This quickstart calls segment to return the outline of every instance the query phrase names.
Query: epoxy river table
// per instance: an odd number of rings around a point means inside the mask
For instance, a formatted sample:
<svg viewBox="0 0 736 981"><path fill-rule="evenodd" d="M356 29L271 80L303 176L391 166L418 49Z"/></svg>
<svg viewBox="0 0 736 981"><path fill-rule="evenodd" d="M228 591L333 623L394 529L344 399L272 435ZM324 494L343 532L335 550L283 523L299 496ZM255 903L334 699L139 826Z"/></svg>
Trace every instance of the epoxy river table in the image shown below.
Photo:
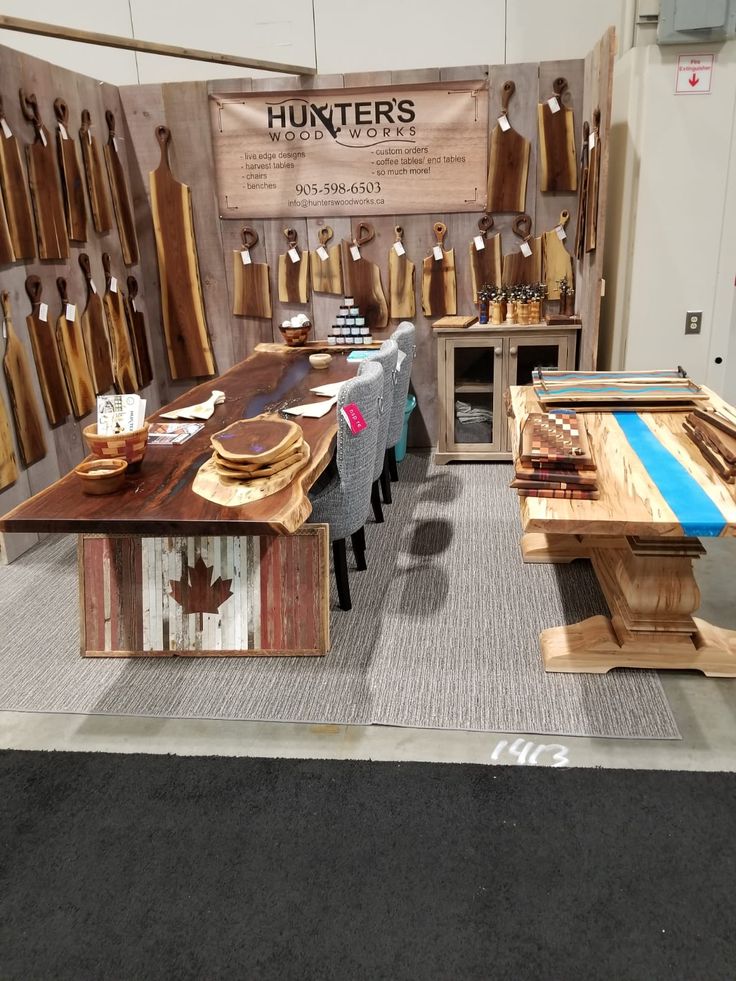
<svg viewBox="0 0 736 981"><path fill-rule="evenodd" d="M542 631L539 642L547 671L604 673L614 667L630 667L696 669L710 676L736 677L736 631L722 629L692 615L701 602L691 563L704 552L701 537L736 536L736 505L733 486L723 482L682 429L683 412L585 413L583 414L598 472L599 500L574 501L521 497L522 553L525 562L567 563L581 557L590 559L612 616L597 616L572 625ZM508 400L513 451L518 456L520 429L527 414L543 410L530 387L511 387ZM712 406L736 420L736 411L710 392Z"/></svg>
<svg viewBox="0 0 736 981"><path fill-rule="evenodd" d="M240 507L224 507L208 501L191 491L194 475L211 454L210 436L236 420L318 399L309 388L355 376L358 367L337 350L327 370L313 370L308 361L309 350L262 344L255 353L223 375L193 389L160 411L201 402L215 389L225 392L226 400L193 438L178 446L149 446L139 474L129 475L121 492L99 497L83 495L78 477L71 473L0 518L0 531L78 533L82 654L89 656L120 656L325 654L329 648L329 572L327 524L303 524L311 512L307 492L331 459L337 427L335 409L319 419L297 418L310 448L310 462L289 486L266 498Z"/></svg>

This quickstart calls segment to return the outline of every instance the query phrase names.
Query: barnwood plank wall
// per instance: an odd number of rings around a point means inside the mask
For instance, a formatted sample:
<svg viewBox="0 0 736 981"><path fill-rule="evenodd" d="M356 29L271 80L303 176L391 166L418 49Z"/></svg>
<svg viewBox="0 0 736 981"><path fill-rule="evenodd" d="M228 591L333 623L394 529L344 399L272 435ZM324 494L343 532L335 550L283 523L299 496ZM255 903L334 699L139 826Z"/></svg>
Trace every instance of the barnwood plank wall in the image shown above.
<svg viewBox="0 0 736 981"><path fill-rule="evenodd" d="M312 314L316 337L326 337L340 298L314 293L307 305L283 305L273 288L273 321L233 316L232 250L240 247L241 220L220 220L217 207L208 99L209 93L356 87L386 84L489 79L489 132L499 111L501 85L510 78L517 86L509 111L515 129L532 142L526 206L536 235L555 226L562 208L570 210L568 249L572 250L577 210L576 193L541 194L537 189L537 102L550 96L552 80L559 74L567 77L575 118L576 150L579 156L582 122L600 105L602 144L599 241L604 237L614 39L611 29L584 60L494 66L482 65L421 70L298 77L225 79L209 82L154 84L117 88L0 46L0 90L10 127L25 143L33 139L32 127L22 118L17 93L20 86L37 94L42 115L53 136L53 99L60 95L69 103L71 134L77 143L81 108L89 108L99 144L106 140L105 108L115 112L119 146L127 168L140 246L140 264L124 268L116 229L99 236L89 223L87 244L71 244L70 262L19 262L0 270L0 287L10 290L16 327L31 359L25 319L30 308L23 284L29 273L40 275L51 322L60 313L56 276L65 275L73 301L83 306L85 289L77 254L88 251L97 287L104 281L100 254L110 251L119 280L131 273L139 280L138 305L147 320L155 380L144 392L151 410L187 390L194 382L172 382L168 371L161 325L157 264L150 207L148 173L159 164L159 148L153 129L162 122L171 129L170 159L175 178L190 185L207 320L220 373L249 354L262 341L281 341L277 324L298 312ZM377 236L361 251L380 267L384 289L388 291L388 253L395 239L394 225L402 224L407 255L419 267L434 243L433 223L441 219L448 227L446 247L456 249L458 313L473 311L467 246L477 232L478 214L389 215L369 218ZM22 472L16 484L0 493L0 514L37 492L73 467L86 454L80 431L91 419L69 420L51 430L43 418L49 451L46 457ZM421 314L421 275L416 278L416 318L418 355L411 374L419 405L412 418L410 444L420 446L436 442L436 351L430 320ZM327 223L335 230L332 245L351 237L363 215L250 221L260 237L252 258L269 264L273 287L279 254L285 251L284 226L295 227L301 250L315 250L320 229ZM601 246L576 268L577 308L583 317L580 367L593 367L596 358L603 250ZM10 561L36 541L35 535L0 536L0 561ZM503 252L519 247L511 228L512 215L496 216L493 232L501 230ZM388 336L399 322L395 320L376 336ZM0 376L0 394L8 403L4 377Z"/></svg>

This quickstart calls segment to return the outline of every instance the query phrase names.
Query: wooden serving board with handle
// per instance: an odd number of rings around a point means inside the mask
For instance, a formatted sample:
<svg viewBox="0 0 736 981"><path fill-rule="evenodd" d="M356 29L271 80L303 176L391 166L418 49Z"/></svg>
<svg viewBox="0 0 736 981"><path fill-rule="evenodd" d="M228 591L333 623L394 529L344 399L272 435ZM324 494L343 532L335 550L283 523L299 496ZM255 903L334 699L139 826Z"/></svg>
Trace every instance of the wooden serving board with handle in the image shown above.
<svg viewBox="0 0 736 981"><path fill-rule="evenodd" d="M9 421L4 401L0 396L0 491L13 483L18 479L18 469Z"/></svg>
<svg viewBox="0 0 736 981"><path fill-rule="evenodd" d="M415 264L408 259L403 244L404 231L402 226L395 226L395 233L396 239L389 252L388 272L389 280L389 297L390 317L394 319L414 319L416 312L415 285Z"/></svg>
<svg viewBox="0 0 736 981"><path fill-rule="evenodd" d="M557 77L553 83L553 93L549 100L538 104L539 168L539 190L543 192L573 192L577 190L577 167L573 110L563 104L563 98L568 88L567 80L563 77Z"/></svg>
<svg viewBox="0 0 736 981"><path fill-rule="evenodd" d="M119 282L111 273L111 259L109 253L103 253L102 258L105 275L105 292L103 298L103 303L112 353L113 375L116 389L122 394L133 394L139 389L132 344L128 328L124 302Z"/></svg>
<svg viewBox="0 0 736 981"><path fill-rule="evenodd" d="M469 252L473 298L474 304L479 302L478 291L484 285L500 286L502 279L502 262L501 239L500 232L489 237L488 233L494 225L493 217L489 214L485 214L478 220L479 236L485 246L479 251L475 239L469 243Z"/></svg>
<svg viewBox="0 0 736 981"><path fill-rule="evenodd" d="M581 162L581 176L578 197L578 206L576 226L575 249L575 255L578 261L582 261L585 251L585 239L587 218L586 214L587 202L587 194L589 175L589 140L590 128L587 120L583 122L582 135Z"/></svg>
<svg viewBox="0 0 736 981"><path fill-rule="evenodd" d="M0 185L15 259L33 259L37 255L35 228L23 165L21 159L20 147L6 120L1 96L0 99L0 124L2 128L2 138L0 138Z"/></svg>
<svg viewBox="0 0 736 981"><path fill-rule="evenodd" d="M15 255L4 202L2 196L0 196L0 264L9 264L15 261Z"/></svg>
<svg viewBox="0 0 736 981"><path fill-rule="evenodd" d="M134 276L130 275L127 278L127 294L125 302L130 336L133 343L133 350L138 381L141 387L149 385L153 379L153 373L143 312L137 309L138 283Z"/></svg>
<svg viewBox="0 0 736 981"><path fill-rule="evenodd" d="M108 139L104 147L104 154L123 258L125 265L131 265L138 262L138 245L133 210L122 161L119 154L116 133L116 120L113 112L107 109L105 116L108 129Z"/></svg>
<svg viewBox="0 0 736 981"><path fill-rule="evenodd" d="M108 233L112 228L112 215L103 166L98 144L92 132L91 116L89 110L83 109L81 113L81 126L79 130L80 143L94 230L100 234Z"/></svg>
<svg viewBox="0 0 736 981"><path fill-rule="evenodd" d="M51 144L50 136L41 118L35 94L26 95L21 88L19 95L24 116L33 124L35 132L35 142L26 147L30 189L38 240L38 254L41 259L65 259L69 257L69 245L62 196L54 150Z"/></svg>
<svg viewBox="0 0 736 981"><path fill-rule="evenodd" d="M502 95L500 119L504 119L508 126L506 130L501 122L497 121L491 133L489 155L488 193L487 212L523 212L526 204L526 191L530 154L530 142L513 129L508 118L509 102L515 91L515 82L506 80L502 88Z"/></svg>
<svg viewBox="0 0 736 981"><path fill-rule="evenodd" d="M589 168L587 192L586 211L585 251L590 252L596 249L599 194L600 166L601 153L600 146L600 129L601 111L597 107L593 114L593 122L589 136Z"/></svg>
<svg viewBox="0 0 736 981"><path fill-rule="evenodd" d="M337 244L327 247L333 236L333 229L326 225L318 231L318 248L311 253L310 258L311 283L312 291L338 295L343 295L343 281L340 246Z"/></svg>
<svg viewBox="0 0 736 981"><path fill-rule="evenodd" d="M287 304L303 304L309 301L309 253L300 251L297 244L297 233L295 228L284 228L284 234L287 240L287 253L279 255L277 276L278 284L278 293L280 302Z"/></svg>
<svg viewBox="0 0 736 981"><path fill-rule="evenodd" d="M244 226L241 233L243 248L232 252L233 270L233 315L270 319L272 315L271 289L268 264L253 262L252 251L259 241L258 233L251 226Z"/></svg>
<svg viewBox="0 0 736 981"><path fill-rule="evenodd" d="M74 413L77 418L81 418L93 410L96 405L94 387L87 360L78 307L69 301L66 278L58 277L57 284L62 306L56 329L58 346Z"/></svg>
<svg viewBox="0 0 736 981"><path fill-rule="evenodd" d="M86 253L81 253L78 260L84 276L87 288L86 306L81 316L81 324L88 361L95 392L100 395L106 392L114 385L114 380L111 349L106 326L102 299L93 280L89 257Z"/></svg>
<svg viewBox="0 0 736 981"><path fill-rule="evenodd" d="M4 321L5 349L3 363L21 457L25 466L29 466L46 455L46 444L43 431L39 407L34 394L30 372L25 350L13 327L9 295L8 291L1 291L0 299Z"/></svg>
<svg viewBox="0 0 736 981"><path fill-rule="evenodd" d="M502 277L504 286L527 284L539 284L542 280L543 256L543 240L539 238L534 238L531 233L532 223L529 214L517 215L512 224L513 230L532 252L529 256L525 256L519 248L504 256Z"/></svg>
<svg viewBox="0 0 736 981"><path fill-rule="evenodd" d="M53 426L64 420L71 411L67 387L61 363L54 329L49 321L49 312L48 305L42 302L42 284L39 276L31 275L26 278L25 287L31 303L31 312L26 319L38 379L48 421Z"/></svg>
<svg viewBox="0 0 736 981"><path fill-rule="evenodd" d="M558 283L562 280L566 280L569 286L573 285L572 255L568 252L563 241L558 234L557 228L566 229L570 218L570 212L565 209L560 212L559 224L555 229L545 232L543 236L544 240L543 256L544 260L544 280L547 291L547 298L555 300L560 299L560 288Z"/></svg>
<svg viewBox="0 0 736 981"><path fill-rule="evenodd" d="M74 139L69 133L69 113L67 104L61 97L54 100L54 109L57 121L57 146L68 235L71 241L86 242L87 214L81 169L79 163Z"/></svg>
<svg viewBox="0 0 736 981"><path fill-rule="evenodd" d="M456 286L456 275L454 255L454 249L445 250L443 245L448 227L442 222L435 222L433 226L436 238L436 243L430 256L424 258L423 263L422 288L422 306L425 316L436 316L455 315L457 311ZM439 252L441 257L437 258Z"/></svg>
<svg viewBox="0 0 736 981"><path fill-rule="evenodd" d="M354 298L355 304L359 307L368 327L372 329L382 329L388 325L388 306L381 279L380 269L378 265L362 256L360 249L375 238L375 229L370 223L360 221L357 226L357 231L352 243L344 239L341 244L342 254L343 280L346 294ZM353 248L357 249L357 259L352 252Z"/></svg>
<svg viewBox="0 0 736 981"><path fill-rule="evenodd" d="M190 190L189 186L175 180L170 169L169 156L170 130L164 126L156 126L155 133L161 152L159 167L149 175L153 218L159 269L163 326L170 371L173 379L213 376L217 373L206 317L199 268Z"/></svg>

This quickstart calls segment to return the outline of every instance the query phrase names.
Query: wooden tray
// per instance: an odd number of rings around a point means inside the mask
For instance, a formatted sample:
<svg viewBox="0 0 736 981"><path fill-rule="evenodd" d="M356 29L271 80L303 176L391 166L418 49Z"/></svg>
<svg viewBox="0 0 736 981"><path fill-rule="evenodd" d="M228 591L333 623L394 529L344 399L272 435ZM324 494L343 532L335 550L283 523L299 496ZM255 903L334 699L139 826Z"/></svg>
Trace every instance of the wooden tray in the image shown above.
<svg viewBox="0 0 736 981"><path fill-rule="evenodd" d="M303 438L303 431L297 423L281 419L280 417L263 415L250 419L240 419L211 437L211 443L214 449L222 458L239 463L254 463L258 465L265 465L283 457L288 449L299 440Z"/></svg>

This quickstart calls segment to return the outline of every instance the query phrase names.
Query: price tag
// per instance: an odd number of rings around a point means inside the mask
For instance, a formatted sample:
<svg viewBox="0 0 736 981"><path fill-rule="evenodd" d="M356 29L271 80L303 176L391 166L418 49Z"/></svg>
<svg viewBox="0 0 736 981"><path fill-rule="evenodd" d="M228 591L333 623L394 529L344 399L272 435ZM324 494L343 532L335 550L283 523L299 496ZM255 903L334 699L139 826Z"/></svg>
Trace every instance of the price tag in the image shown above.
<svg viewBox="0 0 736 981"><path fill-rule="evenodd" d="M118 289L118 285L116 277L112 276L110 280L110 293L117 293Z"/></svg>
<svg viewBox="0 0 736 981"><path fill-rule="evenodd" d="M137 312L137 307L135 298L131 298L130 301L133 312Z"/></svg>
<svg viewBox="0 0 736 981"><path fill-rule="evenodd" d="M393 248L398 257L406 254L406 251L401 241L398 241L393 244Z"/></svg>
<svg viewBox="0 0 736 981"><path fill-rule="evenodd" d="M292 262L296 263L300 262L300 255L296 248L293 247L288 250L288 255Z"/></svg>
<svg viewBox="0 0 736 981"><path fill-rule="evenodd" d="M561 108L560 104L556 96L552 96L547 102L547 104L553 114L559 112Z"/></svg>
<svg viewBox="0 0 736 981"><path fill-rule="evenodd" d="M483 251L485 248L485 241L482 235L476 235L473 240L476 251Z"/></svg>
<svg viewBox="0 0 736 981"><path fill-rule="evenodd" d="M360 248L355 244L351 246L350 251L353 261L358 261L361 257Z"/></svg>
<svg viewBox="0 0 736 981"><path fill-rule="evenodd" d="M241 259L243 265L248 265L252 262L249 250L248 248L244 248L240 253Z"/></svg>
<svg viewBox="0 0 736 981"><path fill-rule="evenodd" d="M116 137L112 136L112 141L113 147L116 153L118 153L118 146Z"/></svg>
<svg viewBox="0 0 736 981"><path fill-rule="evenodd" d="M511 126L506 115L503 114L498 117L498 124L501 130L505 132L511 129Z"/></svg>
<svg viewBox="0 0 736 981"><path fill-rule="evenodd" d="M323 262L329 260L329 254L326 248L321 244L316 250L317 255Z"/></svg>
<svg viewBox="0 0 736 981"><path fill-rule="evenodd" d="M367 424L357 404L351 403L344 406L341 410L341 412L347 423L352 433L356 434L367 428Z"/></svg>
<svg viewBox="0 0 736 981"><path fill-rule="evenodd" d="M68 322L74 322L76 314L76 309L75 305L71 303L66 303L65 316Z"/></svg>
<svg viewBox="0 0 736 981"><path fill-rule="evenodd" d="M596 135L594 131L590 133L588 142L589 150L593 150L596 144Z"/></svg>
<svg viewBox="0 0 736 981"><path fill-rule="evenodd" d="M5 137L8 138L12 137L12 131L9 126L4 116L0 121L0 126Z"/></svg>
<svg viewBox="0 0 736 981"><path fill-rule="evenodd" d="M91 146L92 142L92 137L91 130L92 129L88 128L87 133L88 142Z"/></svg>
<svg viewBox="0 0 736 981"><path fill-rule="evenodd" d="M93 280L90 279L89 284L90 289L93 294L97 294L97 289Z"/></svg>
<svg viewBox="0 0 736 981"><path fill-rule="evenodd" d="M59 132L62 140L68 140L69 138L68 134L64 125L62 122L59 122L58 125Z"/></svg>
<svg viewBox="0 0 736 981"><path fill-rule="evenodd" d="M39 311L38 315L40 321L45 323L48 322L48 306L45 302L41 302L39 306Z"/></svg>
<svg viewBox="0 0 736 981"><path fill-rule="evenodd" d="M560 241L564 241L567 237L565 229L562 225L557 225L554 230L560 240Z"/></svg>
<svg viewBox="0 0 736 981"><path fill-rule="evenodd" d="M44 147L48 146L47 145L47 139L45 133L43 129L39 130L41 141Z"/></svg>
<svg viewBox="0 0 736 981"><path fill-rule="evenodd" d="M520 246L520 250L523 255L528 258L532 256L532 250L528 242L522 242Z"/></svg>
<svg viewBox="0 0 736 981"><path fill-rule="evenodd" d="M444 257L442 246L438 244L433 247L433 256L436 261L441 261Z"/></svg>

